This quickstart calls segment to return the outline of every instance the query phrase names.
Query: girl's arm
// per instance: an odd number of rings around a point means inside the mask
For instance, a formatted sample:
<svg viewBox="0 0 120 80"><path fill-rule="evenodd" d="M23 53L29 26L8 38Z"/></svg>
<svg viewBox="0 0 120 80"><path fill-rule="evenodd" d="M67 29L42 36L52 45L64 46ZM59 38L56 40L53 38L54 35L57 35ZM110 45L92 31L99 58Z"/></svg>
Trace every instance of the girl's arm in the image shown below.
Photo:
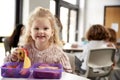
<svg viewBox="0 0 120 80"><path fill-rule="evenodd" d="M62 52L62 54L60 58L60 62L63 66L63 68L65 71L66 72L72 73L72 70L70 62L68 57L66 53L64 52Z"/></svg>

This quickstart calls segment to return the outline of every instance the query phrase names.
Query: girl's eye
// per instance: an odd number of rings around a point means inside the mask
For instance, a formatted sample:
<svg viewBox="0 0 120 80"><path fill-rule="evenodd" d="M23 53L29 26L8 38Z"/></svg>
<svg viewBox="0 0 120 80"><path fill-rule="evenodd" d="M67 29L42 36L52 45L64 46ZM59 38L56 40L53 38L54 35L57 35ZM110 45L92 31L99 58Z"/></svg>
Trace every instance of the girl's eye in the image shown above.
<svg viewBox="0 0 120 80"><path fill-rule="evenodd" d="M45 30L50 29L46 27L46 28L43 29Z"/></svg>
<svg viewBox="0 0 120 80"><path fill-rule="evenodd" d="M36 27L36 28L33 29L38 30L40 29Z"/></svg>

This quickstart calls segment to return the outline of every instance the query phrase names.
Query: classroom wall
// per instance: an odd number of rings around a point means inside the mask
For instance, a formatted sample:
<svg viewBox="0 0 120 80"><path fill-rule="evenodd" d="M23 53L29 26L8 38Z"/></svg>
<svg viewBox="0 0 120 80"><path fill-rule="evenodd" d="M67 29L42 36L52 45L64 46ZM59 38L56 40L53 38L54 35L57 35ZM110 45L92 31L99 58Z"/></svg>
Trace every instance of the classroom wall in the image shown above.
<svg viewBox="0 0 120 80"><path fill-rule="evenodd" d="M95 24L104 24L104 6L116 5L120 5L120 0L86 0L85 4L84 13L85 11L84 21L85 19L84 23L81 23L85 25L81 27L84 27L83 30L84 31L83 34L80 34L84 36L87 30L89 29L90 25Z"/></svg>
<svg viewBox="0 0 120 80"><path fill-rule="evenodd" d="M48 8L49 10L50 0L22 0L24 1L23 4L24 2L23 7L23 23L26 24L28 19L29 14L37 7L40 6L46 8Z"/></svg>

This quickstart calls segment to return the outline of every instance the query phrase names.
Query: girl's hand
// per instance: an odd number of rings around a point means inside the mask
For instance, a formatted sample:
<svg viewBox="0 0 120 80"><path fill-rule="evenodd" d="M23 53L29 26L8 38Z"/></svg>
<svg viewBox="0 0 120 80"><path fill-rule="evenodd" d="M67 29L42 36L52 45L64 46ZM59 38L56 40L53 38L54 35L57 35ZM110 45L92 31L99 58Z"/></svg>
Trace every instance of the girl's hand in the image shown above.
<svg viewBox="0 0 120 80"><path fill-rule="evenodd" d="M28 71L28 69L23 69L25 68L21 69L20 73L21 75L25 75Z"/></svg>
<svg viewBox="0 0 120 80"><path fill-rule="evenodd" d="M11 52L10 59L12 62L17 62L18 60L18 55L17 57L18 51L17 53L17 48L16 48Z"/></svg>

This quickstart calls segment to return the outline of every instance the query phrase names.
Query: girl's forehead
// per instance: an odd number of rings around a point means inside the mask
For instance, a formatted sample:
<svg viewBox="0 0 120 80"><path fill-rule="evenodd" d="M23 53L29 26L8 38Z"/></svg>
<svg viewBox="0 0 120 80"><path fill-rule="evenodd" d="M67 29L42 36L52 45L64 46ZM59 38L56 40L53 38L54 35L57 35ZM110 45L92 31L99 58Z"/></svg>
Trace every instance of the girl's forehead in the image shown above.
<svg viewBox="0 0 120 80"><path fill-rule="evenodd" d="M33 20L33 24L37 24L42 23L40 24L45 23L50 23L50 21L46 18L41 18Z"/></svg>
<svg viewBox="0 0 120 80"><path fill-rule="evenodd" d="M37 18L39 19L35 19L32 24L32 26L38 25L36 26L40 25L43 26L47 26L51 27L51 23L49 19L47 18Z"/></svg>
<svg viewBox="0 0 120 80"><path fill-rule="evenodd" d="M39 22L44 21L49 21L49 19L47 18L42 17L44 18L37 18L33 21Z"/></svg>

